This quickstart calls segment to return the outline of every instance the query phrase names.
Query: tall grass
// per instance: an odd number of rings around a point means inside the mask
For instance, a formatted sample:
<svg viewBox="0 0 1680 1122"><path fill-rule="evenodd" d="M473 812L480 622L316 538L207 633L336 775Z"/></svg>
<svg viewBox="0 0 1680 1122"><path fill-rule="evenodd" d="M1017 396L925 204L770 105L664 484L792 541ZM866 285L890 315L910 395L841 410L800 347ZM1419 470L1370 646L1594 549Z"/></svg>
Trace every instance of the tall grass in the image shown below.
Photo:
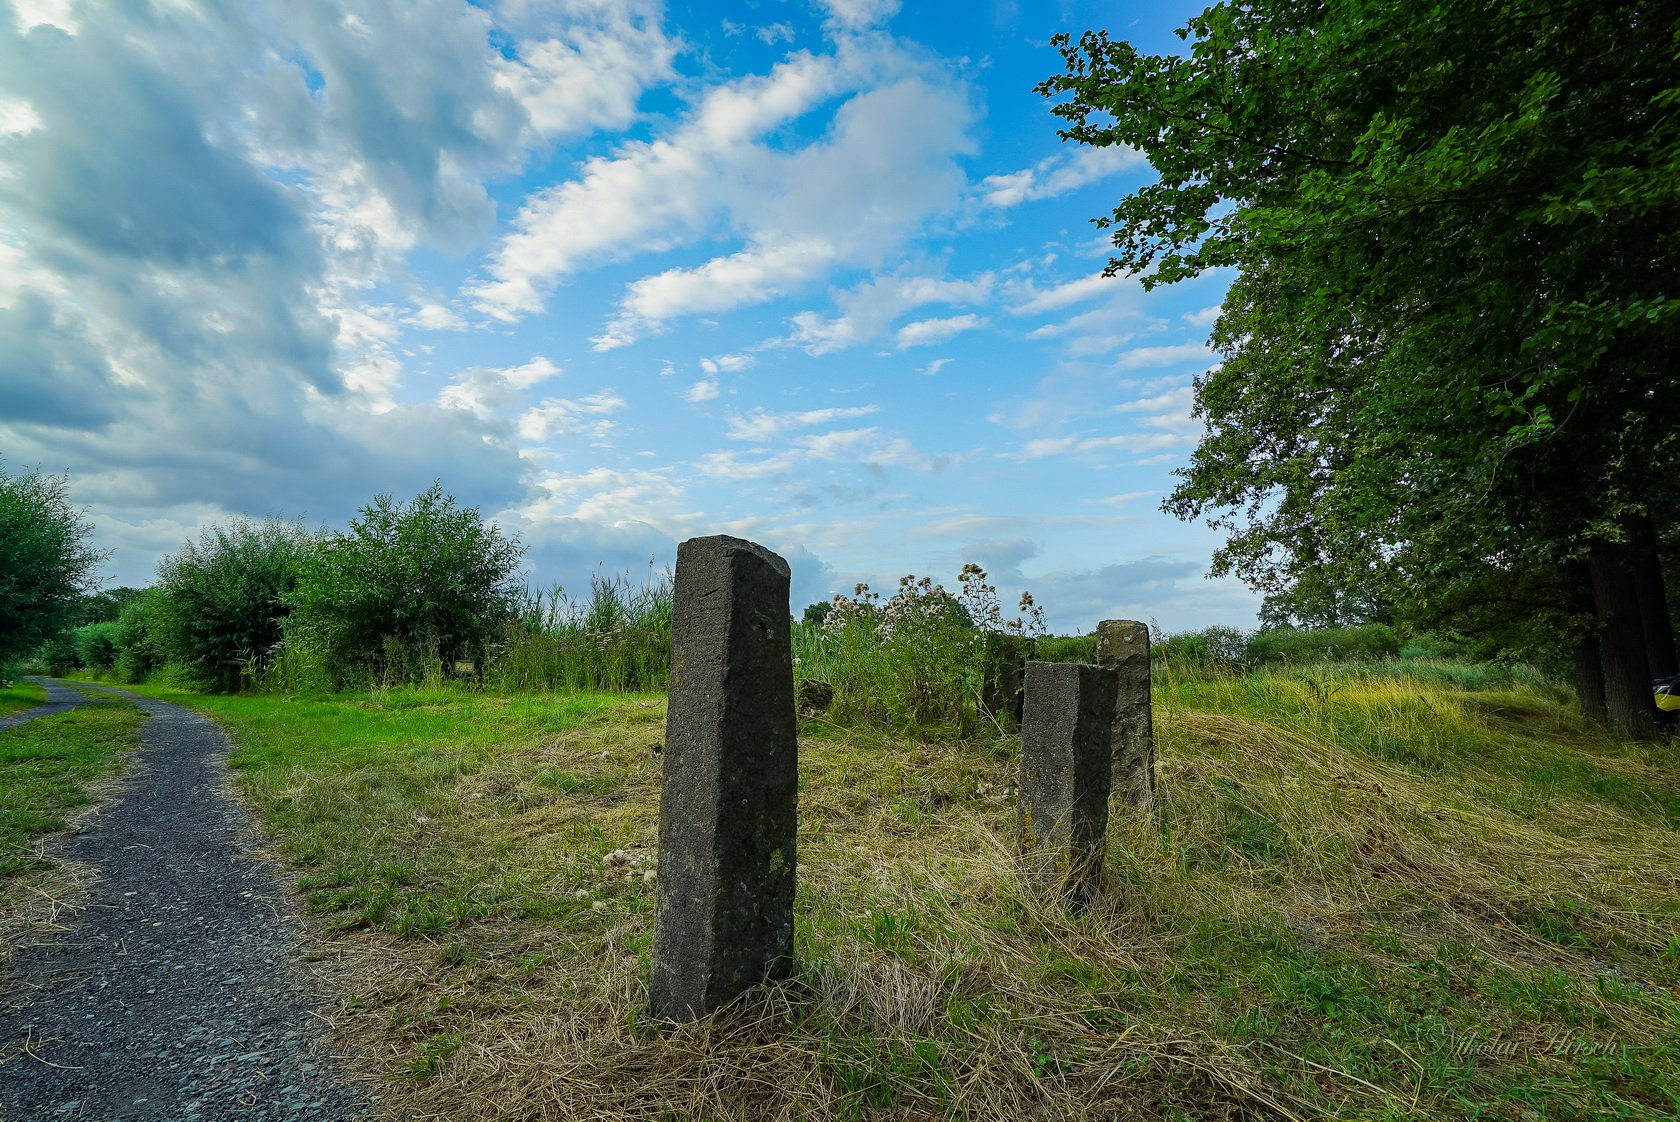
<svg viewBox="0 0 1680 1122"><path fill-rule="evenodd" d="M492 655L485 675L486 683L507 690L586 690L653 691L665 688L669 678L673 585L670 572L652 575L638 587L624 575L591 577L589 598L576 599L557 586L545 592L526 592L504 644Z"/></svg>
<svg viewBox="0 0 1680 1122"><path fill-rule="evenodd" d="M1490 667L1481 679L1377 663L1158 675L1155 698L1160 777L1158 814L1111 821L1104 896L1083 913L1034 896L1015 875L1012 737L941 740L809 719L802 728L795 974L704 1022L675 1029L649 1022L644 990L656 898L661 702L601 693L552 698L403 690L357 698L188 697L233 729L240 782L296 872L334 952L318 959L340 1001L329 1013L345 1052L378 1079L392 1116L454 1120L761 1119L1342 1119L1351 1122L1434 1122L1438 1119L1672 1120L1680 1094L1679 780L1668 748L1612 742L1522 672ZM633 877L613 858L625 851L644 861Z"/></svg>

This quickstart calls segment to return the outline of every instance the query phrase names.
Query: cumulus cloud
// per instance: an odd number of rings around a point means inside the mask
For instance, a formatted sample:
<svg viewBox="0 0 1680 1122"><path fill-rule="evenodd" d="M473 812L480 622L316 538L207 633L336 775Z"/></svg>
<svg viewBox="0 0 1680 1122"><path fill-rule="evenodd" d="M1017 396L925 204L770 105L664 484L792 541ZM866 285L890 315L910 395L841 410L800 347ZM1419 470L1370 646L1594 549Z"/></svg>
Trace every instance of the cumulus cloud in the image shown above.
<svg viewBox="0 0 1680 1122"><path fill-rule="evenodd" d="M677 45L661 28L662 5L631 0L620 3L572 0L558 4L520 4L503 6L503 18L518 28L542 29L517 43L515 55L497 66L496 84L511 94L527 114L532 129L544 139L588 133L597 129L626 127L635 119L639 98L646 89L672 78Z"/></svg>
<svg viewBox="0 0 1680 1122"><path fill-rule="evenodd" d="M439 302L401 309L369 298L379 284L399 279L404 254L421 242L450 247L487 232L495 213L482 181L517 166L530 126L526 110L496 79L502 62L486 11L449 0L360 5L352 16L325 0L190 8L84 0L73 7L27 4L0 33L0 100L9 106L0 148L0 443L17 457L74 475L78 500L99 503L213 503L229 510L285 509L338 518L375 489L415 492L448 465L446 483L471 503L505 502L521 492L524 475L509 425L476 409L398 404L397 393L407 375L398 337L405 318L430 329L460 325Z"/></svg>
<svg viewBox="0 0 1680 1122"><path fill-rule="evenodd" d="M581 436L596 441L603 441L616 431L616 424L609 417L623 410L627 404L623 398L609 390L574 399L549 398L521 415L518 422L518 434L526 440L539 443L556 437Z"/></svg>
<svg viewBox="0 0 1680 1122"><path fill-rule="evenodd" d="M473 368L463 372L439 392L438 403L446 407L466 410L482 417L487 417L498 410L515 406L523 401L525 391L561 374L561 369L545 356L538 355L523 365L504 368Z"/></svg>
<svg viewBox="0 0 1680 1122"><path fill-rule="evenodd" d="M934 345L945 342L964 332L984 326L988 321L974 313L959 316L929 319L906 324L896 334L896 345L900 350L918 346Z"/></svg>
<svg viewBox="0 0 1680 1122"><path fill-rule="evenodd" d="M846 30L857 30L878 25L892 18L900 10L901 0L818 0L819 6L827 11L830 22Z"/></svg>
<svg viewBox="0 0 1680 1122"><path fill-rule="evenodd" d="M865 343L882 336L899 317L920 307L937 304L962 306L981 303L990 297L995 282L992 274L983 274L965 281L910 273L898 273L875 277L835 296L838 315L827 318L814 311L802 311L791 318L792 333L787 341L814 355L831 353Z"/></svg>
<svg viewBox="0 0 1680 1122"><path fill-rule="evenodd" d="M1052 198L1112 175L1146 166L1148 160L1140 151L1124 146L1091 147L1080 146L1052 155L1025 169L1010 173L987 176L980 184L983 201L993 207L1008 208L1030 201Z"/></svg>
<svg viewBox="0 0 1680 1122"><path fill-rule="evenodd" d="M509 322L541 310L548 291L586 264L664 251L711 239L724 230L740 247L697 265L667 268L632 281L594 345L602 351L625 346L683 316L727 311L796 292L840 265L873 266L908 237L926 216L956 203L966 179L955 159L972 151L973 110L965 93L943 72L888 42L846 39L832 55L794 54L765 74L725 83L706 92L689 116L657 139L627 143L611 155L589 160L575 179L537 193L521 210L469 294L486 313ZM826 134L798 148L771 144L774 131L836 101Z"/></svg>

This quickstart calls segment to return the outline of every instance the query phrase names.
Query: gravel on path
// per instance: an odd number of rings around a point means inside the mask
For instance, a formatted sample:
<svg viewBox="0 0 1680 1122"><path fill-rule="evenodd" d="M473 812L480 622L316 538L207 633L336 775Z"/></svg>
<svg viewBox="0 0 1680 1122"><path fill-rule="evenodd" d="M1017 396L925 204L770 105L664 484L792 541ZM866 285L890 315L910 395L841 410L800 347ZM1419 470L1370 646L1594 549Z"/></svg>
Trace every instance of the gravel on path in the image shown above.
<svg viewBox="0 0 1680 1122"><path fill-rule="evenodd" d="M39 679L30 679L45 687L48 701L40 705L0 717L0 731L40 717L55 715L72 709L88 700L83 694L72 688Z"/></svg>
<svg viewBox="0 0 1680 1122"><path fill-rule="evenodd" d="M122 788L87 831L68 840L57 854L95 867L99 877L69 930L18 950L0 986L0 1118L12 1122L211 1122L282 1119L303 1122L353 1122L374 1117L366 1097L339 1078L324 1045L324 1030L302 972L288 966L300 934L274 871L248 848L249 817L225 792L227 739L211 721L179 707L129 694L150 716ZM72 708L63 686L49 685L49 703L8 720Z"/></svg>

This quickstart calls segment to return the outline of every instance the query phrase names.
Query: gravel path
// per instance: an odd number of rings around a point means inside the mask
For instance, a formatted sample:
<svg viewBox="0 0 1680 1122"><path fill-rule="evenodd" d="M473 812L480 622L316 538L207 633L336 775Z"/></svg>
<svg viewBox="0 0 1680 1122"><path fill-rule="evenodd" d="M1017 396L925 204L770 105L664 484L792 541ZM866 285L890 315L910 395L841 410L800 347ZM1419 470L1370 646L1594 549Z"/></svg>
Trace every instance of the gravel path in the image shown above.
<svg viewBox="0 0 1680 1122"><path fill-rule="evenodd" d="M47 703L0 717L0 732L29 720L64 712L81 704L88 700L82 693L65 686L37 679L32 679L45 688L47 695Z"/></svg>
<svg viewBox="0 0 1680 1122"><path fill-rule="evenodd" d="M226 739L212 722L177 706L127 695L151 715L122 790L87 829L56 851L61 857L96 867L99 879L68 932L19 949L0 985L0 1118L12 1122L59 1120L189 1122L274 1119L345 1122L372 1117L366 1099L333 1075L300 973L287 968L298 935L276 876L247 846L248 817L224 792ZM49 704L5 719L0 728L75 705L62 686L49 685Z"/></svg>

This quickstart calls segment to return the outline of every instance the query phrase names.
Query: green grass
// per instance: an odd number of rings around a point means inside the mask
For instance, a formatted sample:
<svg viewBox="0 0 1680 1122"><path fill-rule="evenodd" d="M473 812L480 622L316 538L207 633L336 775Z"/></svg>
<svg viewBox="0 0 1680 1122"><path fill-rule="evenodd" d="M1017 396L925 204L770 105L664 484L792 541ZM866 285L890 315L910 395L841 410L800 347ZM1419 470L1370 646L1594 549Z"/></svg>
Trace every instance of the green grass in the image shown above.
<svg viewBox="0 0 1680 1122"><path fill-rule="evenodd" d="M1530 675L1418 665L1416 674L1394 667L1312 667L1247 676L1163 674L1155 696L1162 813L1112 824L1106 897L1082 915L1024 893L1012 871L1014 739L921 739L814 718L803 727L796 976L702 1025L670 1033L648 1024L644 996L655 885L615 851L653 856L663 699L606 694L496 697L439 689L320 699L170 697L208 710L232 730L241 782L333 937L334 976L349 1005L344 1040L387 1084L390 1109L445 1118L1020 1118L1669 1119L1680 1106L1680 772L1669 746L1621 745L1582 725L1551 686Z"/></svg>
<svg viewBox="0 0 1680 1122"><path fill-rule="evenodd" d="M36 719L0 733L0 909L11 903L8 887L15 873L48 867L37 842L44 835L64 828L73 812L97 800L97 784L119 772L127 753L138 744L138 730L146 716L132 705L110 704L86 707L58 715Z"/></svg>
<svg viewBox="0 0 1680 1122"><path fill-rule="evenodd" d="M0 716L28 709L44 703L47 695L44 688L33 682L19 681L0 689Z"/></svg>

